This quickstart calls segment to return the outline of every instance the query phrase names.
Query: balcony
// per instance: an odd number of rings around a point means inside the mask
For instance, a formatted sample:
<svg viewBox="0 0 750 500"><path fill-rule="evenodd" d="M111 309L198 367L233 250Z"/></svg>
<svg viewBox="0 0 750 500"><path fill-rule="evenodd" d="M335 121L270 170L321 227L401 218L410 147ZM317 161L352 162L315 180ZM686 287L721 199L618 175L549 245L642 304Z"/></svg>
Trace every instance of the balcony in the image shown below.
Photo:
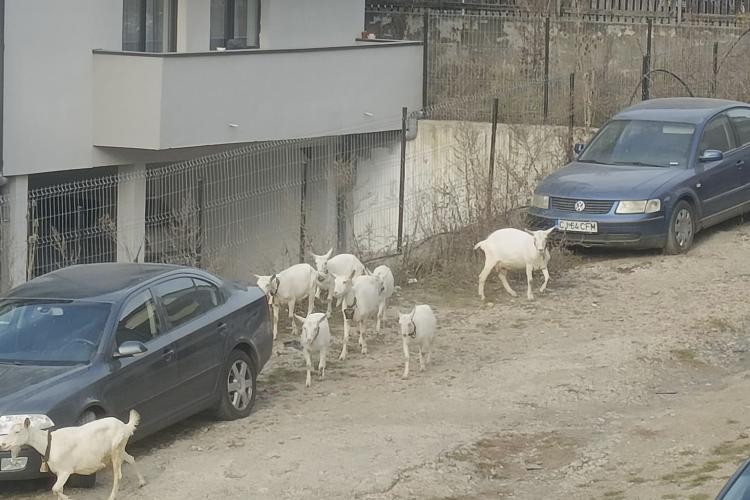
<svg viewBox="0 0 750 500"><path fill-rule="evenodd" d="M421 106L422 78L422 45L417 42L382 42L360 41L353 45L312 49L248 50L216 52L156 54L94 50L94 146L158 150L208 145L311 137L401 129L401 108L417 109Z"/></svg>

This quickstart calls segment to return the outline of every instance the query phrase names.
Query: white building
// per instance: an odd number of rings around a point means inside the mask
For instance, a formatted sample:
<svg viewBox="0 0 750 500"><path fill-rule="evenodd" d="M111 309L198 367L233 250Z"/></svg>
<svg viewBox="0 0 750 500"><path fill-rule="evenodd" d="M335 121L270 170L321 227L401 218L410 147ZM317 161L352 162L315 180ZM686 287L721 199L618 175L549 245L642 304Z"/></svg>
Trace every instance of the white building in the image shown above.
<svg viewBox="0 0 750 500"><path fill-rule="evenodd" d="M379 132L401 129L400 108L418 109L422 102L422 45L416 42L361 41L365 0L0 0L4 46L2 54L2 175L8 180L3 190L9 204L4 238L6 255L13 256L3 272L4 283L16 286L27 278L29 247L29 189L117 173L132 180L116 185L117 259L130 258L141 244L145 229L146 181L142 174L149 168L257 142Z"/></svg>

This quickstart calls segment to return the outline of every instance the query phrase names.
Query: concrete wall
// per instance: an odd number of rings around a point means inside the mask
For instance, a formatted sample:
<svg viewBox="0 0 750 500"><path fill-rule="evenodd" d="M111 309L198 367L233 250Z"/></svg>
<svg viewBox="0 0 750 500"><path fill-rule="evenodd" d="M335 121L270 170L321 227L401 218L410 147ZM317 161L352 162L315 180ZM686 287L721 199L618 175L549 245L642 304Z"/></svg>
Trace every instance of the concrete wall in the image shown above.
<svg viewBox="0 0 750 500"><path fill-rule="evenodd" d="M260 40L262 49L339 46L352 44L363 32L365 1L361 0L263 0L261 4L261 25Z"/></svg>
<svg viewBox="0 0 750 500"><path fill-rule="evenodd" d="M149 149L164 149L208 145L325 136L349 133L399 129L401 109L404 105L414 110L421 105L421 45L364 43L344 49L296 52L239 51L156 57L111 53L95 53L94 145L102 146ZM151 96L161 94L160 107L131 89L135 88ZM367 79L368 73L381 75L377 83ZM158 135L152 125L157 123L161 124ZM161 81L161 91L152 87Z"/></svg>
<svg viewBox="0 0 750 500"><path fill-rule="evenodd" d="M472 224L484 207L487 187L492 124L479 122L438 121L420 120L416 140L407 142L404 232L405 238L419 239ZM498 214L507 206L513 208L526 205L536 185L544 176L565 164L568 148L568 128L556 126L500 125L497 131L493 205ZM353 231L357 247L366 252L385 253L394 251L398 225L398 188L400 165L400 143L395 142L373 149L371 155L358 161L356 182L353 194ZM593 134L593 129L574 129L574 142L583 142Z"/></svg>

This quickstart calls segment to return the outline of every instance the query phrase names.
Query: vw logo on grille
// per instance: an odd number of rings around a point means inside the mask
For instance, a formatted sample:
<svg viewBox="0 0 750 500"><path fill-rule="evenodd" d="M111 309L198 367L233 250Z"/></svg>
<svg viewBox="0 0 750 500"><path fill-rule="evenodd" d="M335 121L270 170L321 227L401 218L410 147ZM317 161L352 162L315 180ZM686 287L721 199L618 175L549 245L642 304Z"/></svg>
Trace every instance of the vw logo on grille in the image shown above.
<svg viewBox="0 0 750 500"><path fill-rule="evenodd" d="M585 210L586 206L584 202L580 200L575 203L574 207L576 212L581 212Z"/></svg>

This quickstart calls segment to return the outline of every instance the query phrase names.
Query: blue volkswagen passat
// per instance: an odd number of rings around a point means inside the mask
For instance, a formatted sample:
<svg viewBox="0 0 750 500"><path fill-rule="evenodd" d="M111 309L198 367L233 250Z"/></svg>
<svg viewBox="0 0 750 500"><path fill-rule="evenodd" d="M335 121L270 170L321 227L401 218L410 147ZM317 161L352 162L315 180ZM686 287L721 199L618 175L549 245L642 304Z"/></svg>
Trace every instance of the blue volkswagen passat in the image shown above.
<svg viewBox="0 0 750 500"><path fill-rule="evenodd" d="M750 209L750 105L726 100L699 98L667 98L649 100L629 107L617 114L598 131L588 145L576 144L575 149L577 156L571 163L548 176L537 186L529 211L529 225L535 229L544 229L557 225L560 230L556 237L564 236L566 243L585 246L614 246L638 248L662 248L669 253L684 253L691 247L696 233L702 229L739 215Z"/></svg>

